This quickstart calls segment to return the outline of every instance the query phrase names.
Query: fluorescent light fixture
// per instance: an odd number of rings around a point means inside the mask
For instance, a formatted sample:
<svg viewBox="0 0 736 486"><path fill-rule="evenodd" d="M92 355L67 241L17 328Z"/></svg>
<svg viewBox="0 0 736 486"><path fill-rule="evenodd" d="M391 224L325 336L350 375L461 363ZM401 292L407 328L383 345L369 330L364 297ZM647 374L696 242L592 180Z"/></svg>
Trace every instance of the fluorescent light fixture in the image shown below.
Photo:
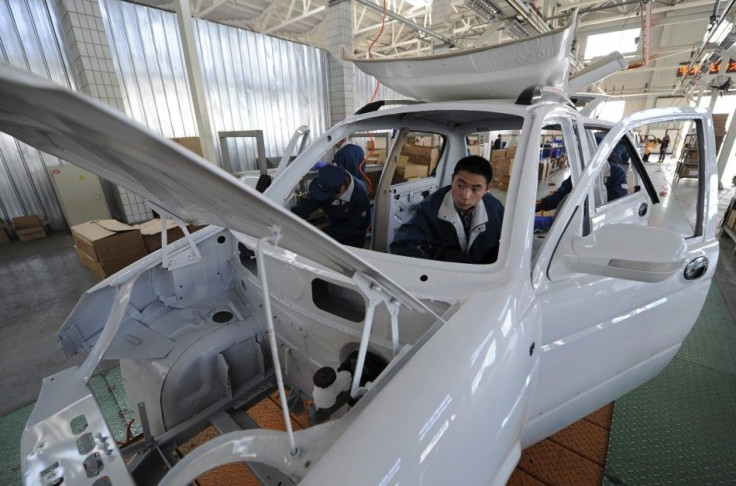
<svg viewBox="0 0 736 486"><path fill-rule="evenodd" d="M509 20L503 28L511 37L516 38L524 38L529 36L529 34L520 22L516 18L512 18L514 19Z"/></svg>
<svg viewBox="0 0 736 486"><path fill-rule="evenodd" d="M501 8L494 2L490 0L464 0L464 5L477 13L487 21L494 21L502 12Z"/></svg>

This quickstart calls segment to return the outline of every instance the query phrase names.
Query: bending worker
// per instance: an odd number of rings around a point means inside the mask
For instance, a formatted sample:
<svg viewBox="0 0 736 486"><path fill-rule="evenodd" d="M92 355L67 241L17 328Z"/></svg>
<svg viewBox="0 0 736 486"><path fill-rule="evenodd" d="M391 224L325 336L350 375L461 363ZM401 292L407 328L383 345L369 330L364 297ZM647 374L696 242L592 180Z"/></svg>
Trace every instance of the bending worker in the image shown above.
<svg viewBox="0 0 736 486"><path fill-rule="evenodd" d="M320 208L324 211L329 223L324 232L341 243L350 246L363 248L365 241L366 233L369 221L369 199L364 184L341 167L333 165L329 165L320 169L316 177L309 185L309 195L290 210L305 220L315 211Z"/></svg>
<svg viewBox="0 0 736 486"><path fill-rule="evenodd" d="M334 160L335 165L342 167L358 180L362 180L361 165L365 159L364 150L360 147L352 143L348 143L341 146L337 152L335 153Z"/></svg>
<svg viewBox="0 0 736 486"><path fill-rule="evenodd" d="M390 253L428 259L468 263L492 263L497 259L499 240L504 210L500 201L489 193L492 179L492 168L487 160L479 156L469 156L461 159L455 166L451 185L438 190L418 204L414 215L411 220L400 227L390 247Z"/></svg>

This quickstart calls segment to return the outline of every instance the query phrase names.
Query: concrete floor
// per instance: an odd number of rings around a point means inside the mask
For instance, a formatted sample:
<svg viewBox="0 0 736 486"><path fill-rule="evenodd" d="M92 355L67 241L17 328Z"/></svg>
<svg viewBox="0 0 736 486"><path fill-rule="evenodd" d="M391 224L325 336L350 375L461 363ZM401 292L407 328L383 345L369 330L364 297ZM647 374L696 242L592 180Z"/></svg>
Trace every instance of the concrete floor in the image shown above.
<svg viewBox="0 0 736 486"><path fill-rule="evenodd" d="M96 283L93 273L78 261L70 234L58 231L45 238L23 243L16 240L0 245L0 332L2 336L0 342L0 417L34 401L40 392L41 381L44 377L60 370L82 362L84 357L76 356L68 361L58 347L56 333L82 294Z"/></svg>

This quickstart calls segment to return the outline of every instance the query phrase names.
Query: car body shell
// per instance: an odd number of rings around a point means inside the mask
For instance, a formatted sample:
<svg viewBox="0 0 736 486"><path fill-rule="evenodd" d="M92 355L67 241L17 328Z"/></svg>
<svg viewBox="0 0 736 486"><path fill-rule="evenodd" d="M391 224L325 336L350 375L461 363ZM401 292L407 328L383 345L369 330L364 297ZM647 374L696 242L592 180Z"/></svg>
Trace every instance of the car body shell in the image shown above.
<svg viewBox="0 0 736 486"><path fill-rule="evenodd" d="M17 73L2 73L0 91L9 108L0 118L0 128L33 145L66 158L144 196L162 215L214 225L165 247L103 281L85 294L59 333L66 353L90 352L84 365L48 378L24 432L21 451L25 483L34 485L50 463L61 460L66 480L79 485L88 480L73 449L78 436L68 431L67 421L82 412L97 434L92 448L118 484L134 484L85 384L102 359L120 359L131 403L146 402L154 436L164 437L210 412L195 405L176 419L177 405L200 391L206 405L219 403L218 387L188 390L192 370L203 369L203 356L223 356L229 380L238 381L227 350L253 339L244 349L255 353L273 334L279 350L270 358L289 386L310 396L314 371L323 366L337 368L349 352L363 348L384 357L389 364L372 383L360 387L359 401L342 416L295 434L296 454L283 431L232 431L190 454L161 479L162 484L184 484L206 469L235 459L268 464L299 484L505 484L524 449L653 377L669 363L692 326L705 299L718 255L715 233L717 200L712 122L708 110L675 108L637 113L615 124L584 118L568 104L554 98L523 106L510 101L449 101L397 107L352 117L319 136L261 195L215 167L95 102ZM454 163L466 153L466 134L505 125L521 132L508 188L498 261L491 265L471 265L413 259L386 253L390 222L398 210L394 202L449 184ZM585 213L609 153L620 140L645 123L695 119L700 131L703 160L696 232L692 238L648 226L640 208L660 202L649 186L592 214ZM398 129L377 191L374 240L370 249L346 249L283 208L293 204L295 188L316 161L340 139L358 131ZM566 137L576 184L541 243L533 231L540 135L547 126L559 127ZM435 177L396 185L388 177L409 130L436 133L445 139ZM341 293L340 306L356 303L343 295L355 295L364 318L352 321L339 311L326 311L316 303L316 280ZM214 329L208 320L217 309L231 309L239 325ZM609 131L599 145L575 133L587 123ZM707 270L694 280L683 278L683 270L698 258L709 258ZM194 316L186 326L176 324L178 315ZM146 320L146 309L158 316Z"/></svg>

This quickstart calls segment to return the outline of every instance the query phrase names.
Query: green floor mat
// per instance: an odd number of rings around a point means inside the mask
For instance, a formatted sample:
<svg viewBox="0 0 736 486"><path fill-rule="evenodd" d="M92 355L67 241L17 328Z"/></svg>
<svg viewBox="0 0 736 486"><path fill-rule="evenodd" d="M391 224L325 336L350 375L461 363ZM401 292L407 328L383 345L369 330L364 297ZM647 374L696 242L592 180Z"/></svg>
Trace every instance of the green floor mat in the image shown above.
<svg viewBox="0 0 736 486"><path fill-rule="evenodd" d="M122 383L121 369L117 366L91 377L88 384L115 439L119 441L125 441L127 432L127 420L133 416L128 406ZM22 432L34 405L33 403L0 418L0 475L0 486L20 486L22 482L20 467L20 443ZM140 424L133 423L132 430L134 436L142 433Z"/></svg>
<svg viewBox="0 0 736 486"><path fill-rule="evenodd" d="M0 441L0 484L4 485L13 486L22 484L20 467L20 439L27 420L33 408L32 404L0 417L0 433L3 437Z"/></svg>
<svg viewBox="0 0 736 486"><path fill-rule="evenodd" d="M736 468L733 461L736 456L736 345L736 327L717 286L713 283L707 301L692 331L673 361L662 373L649 382L615 401L603 485L715 485L736 484Z"/></svg>

